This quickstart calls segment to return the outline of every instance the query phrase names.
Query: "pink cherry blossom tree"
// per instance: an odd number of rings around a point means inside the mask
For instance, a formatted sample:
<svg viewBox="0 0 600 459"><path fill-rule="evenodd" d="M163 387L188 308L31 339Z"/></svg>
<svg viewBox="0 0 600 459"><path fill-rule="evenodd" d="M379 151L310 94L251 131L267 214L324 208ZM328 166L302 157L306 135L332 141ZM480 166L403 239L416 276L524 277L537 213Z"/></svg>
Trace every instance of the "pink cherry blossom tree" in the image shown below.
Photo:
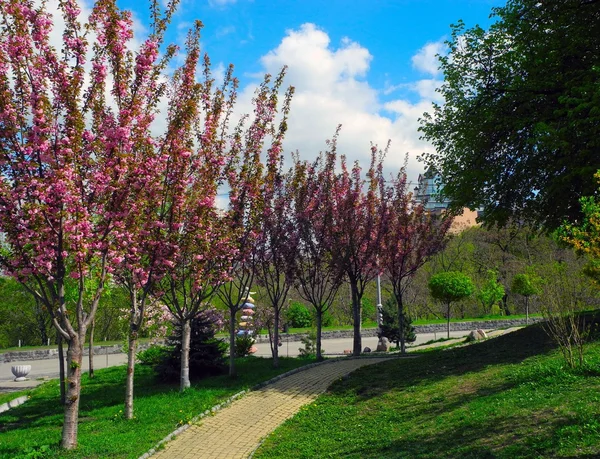
<svg viewBox="0 0 600 459"><path fill-rule="evenodd" d="M446 242L446 236L452 222L452 216L436 217L427 212L423 204L415 202L412 195L409 191L405 168L401 168L395 180L386 186L387 213L385 230L381 242L380 263L392 286L393 294L397 304L401 352L406 353L404 332L405 332L404 322L405 316L404 295L414 275L425 263L431 256L443 249Z"/></svg>
<svg viewBox="0 0 600 459"><path fill-rule="evenodd" d="M361 168L356 162L350 170L343 155L341 159L341 172L332 177L331 194L329 201L330 211L332 215L331 235L333 260L349 282L351 291L354 335L353 340L353 355L360 355L362 348L361 330L362 308L361 302L367 285L380 271L378 260L385 228L385 202L383 188L384 181L382 177L384 153L378 151L374 145L371 149L371 164L364 179Z"/></svg>
<svg viewBox="0 0 600 459"><path fill-rule="evenodd" d="M273 328L273 338L271 342L271 348L274 368L279 367L279 357L278 348L281 317L281 313L287 302L288 293L294 282L297 258L298 236L294 223L293 214L292 184L293 176L292 171L286 172L283 167L283 157L281 153L281 144L274 143L268 151L266 172L262 191L264 202L261 218L261 226L260 233L255 246L255 252L257 260L257 280L263 291L268 307L272 310Z"/></svg>
<svg viewBox="0 0 600 459"><path fill-rule="evenodd" d="M195 112L189 108L194 104L193 98L197 93L196 82L193 77L200 55L199 42L201 23L196 23L188 36L184 63L180 69L176 70L170 79L159 79L165 65L176 51L174 47L169 47L161 62L156 64L154 79L147 97L157 100L157 96L162 95L168 102L166 132L159 137L148 139L147 153L135 167L135 174L147 179L137 187L133 196L137 202L137 212L125 215L121 225L128 230L119 232L117 240L122 252L122 259L112 272L115 280L129 292L129 325L124 418L133 419L133 401L135 362L139 333L145 319L147 307L155 304L159 300L154 294L154 287L172 265L176 249L167 239L166 231L169 214L169 199L181 183L166 180L167 168L173 161L172 155L180 152L175 149L171 150L172 138L180 134L181 121L192 117ZM175 11L171 3L162 21L155 21L155 34L159 40L166 21Z"/></svg>
<svg viewBox="0 0 600 459"><path fill-rule="evenodd" d="M135 53L127 48L133 35L131 14L118 9L113 0L98 0L86 25L82 24L80 8L74 0L60 1L59 8L64 26L61 50L56 50L49 40L55 21L45 9L45 3L38 7L30 0L2 0L0 4L0 202L0 230L4 236L8 251L0 258L3 270L22 282L50 313L54 326L67 344L67 385L62 446L68 449L76 448L82 355L86 332L93 321L105 287L114 268L124 262L123 241L135 237L129 233L135 230L127 224L136 215L147 210L139 193L156 180L151 164L158 164L151 128L160 98L159 76L167 61L158 61L160 45L168 16L160 17L157 1L153 3L154 30Z"/></svg>
<svg viewBox="0 0 600 459"><path fill-rule="evenodd" d="M323 314L330 308L343 281L343 273L338 268L332 256L332 233L333 217L331 208L328 204L332 191L336 154L337 134L329 143L330 151L320 155L312 164L295 159L294 195L295 225L298 233L297 264L295 284L300 296L315 308L316 328L316 360L322 360L322 324Z"/></svg>
<svg viewBox="0 0 600 459"><path fill-rule="evenodd" d="M232 253L231 280L223 284L217 291L218 296L229 309L229 339L230 343L229 376L236 376L235 357L236 315L243 307L248 297L257 270L256 244L260 236L262 214L264 207L262 190L264 166L261 160L261 155L267 136L271 139L270 152L280 147L287 128L287 121L293 90L290 86L285 94L277 130L275 126L275 117L278 112L278 95L282 85L285 72L285 67L269 88L267 78L257 90L254 102L256 108L254 120L245 133L241 129L243 125L239 125L233 136L232 158L227 174L227 181L230 189L228 210L223 220L229 232L229 237Z"/></svg>

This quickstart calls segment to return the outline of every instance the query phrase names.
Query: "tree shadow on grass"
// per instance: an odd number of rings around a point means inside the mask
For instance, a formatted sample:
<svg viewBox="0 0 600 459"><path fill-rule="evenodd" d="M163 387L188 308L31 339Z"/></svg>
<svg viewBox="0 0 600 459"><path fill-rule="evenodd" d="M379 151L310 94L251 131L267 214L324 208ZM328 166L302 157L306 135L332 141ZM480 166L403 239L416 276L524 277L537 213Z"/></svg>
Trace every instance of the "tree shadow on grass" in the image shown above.
<svg viewBox="0 0 600 459"><path fill-rule="evenodd" d="M362 368L352 373L352 377L338 382L329 389L331 393L339 395L354 395L362 400L380 396L391 390L409 389L413 386L441 380L451 376L458 376L480 371L491 365L519 363L528 358L547 353L556 349L556 345L547 335L539 323L489 340L463 347L445 350L430 351L415 359L399 359L369 367ZM373 384L373 374L377 374L377 382Z"/></svg>
<svg viewBox="0 0 600 459"><path fill-rule="evenodd" d="M495 417L475 423L465 423L461 426L438 430L438 435L424 435L395 439L380 445L369 445L345 448L338 453L347 458L375 458L379 459L422 458L440 459L447 458L471 458L475 459L498 458L512 459L516 457L523 458L556 457L560 447L560 437L555 433L565 427L578 424L576 419L545 419L543 432L537 429L540 419L526 419L516 416L507 417ZM598 458L597 454L584 452L580 455L572 456L579 458ZM523 433L523 429L537 430L538 434L528 435Z"/></svg>

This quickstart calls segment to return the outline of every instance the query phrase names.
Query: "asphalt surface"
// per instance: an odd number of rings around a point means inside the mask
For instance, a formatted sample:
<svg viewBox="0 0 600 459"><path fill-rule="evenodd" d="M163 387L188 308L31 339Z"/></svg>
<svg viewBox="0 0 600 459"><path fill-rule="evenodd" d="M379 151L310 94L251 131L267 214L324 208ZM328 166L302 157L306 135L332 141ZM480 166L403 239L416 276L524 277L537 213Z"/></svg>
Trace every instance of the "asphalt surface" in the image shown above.
<svg viewBox="0 0 600 459"><path fill-rule="evenodd" d="M59 373L59 362L57 358L50 359L4 363L0 363L0 393L21 390L35 386L49 379L57 378ZM351 338L323 340L324 356L336 356L343 355L345 350L351 350L353 342L352 337ZM94 357L94 366L95 370L126 364L126 354L108 354ZM285 357L296 357L299 353L299 349L303 347L301 341L283 342L279 349L279 355ZM15 365L32 365L27 381L15 382L10 368ZM411 346L418 345L432 340L446 337L446 333L426 333L417 335L417 340ZM256 356L265 357L271 357L270 343L258 343ZM362 338L362 347L370 347L372 351L376 349L378 339L374 337ZM451 337L460 337L468 335L468 331L456 331L450 333ZM83 371L89 371L88 357L84 356Z"/></svg>

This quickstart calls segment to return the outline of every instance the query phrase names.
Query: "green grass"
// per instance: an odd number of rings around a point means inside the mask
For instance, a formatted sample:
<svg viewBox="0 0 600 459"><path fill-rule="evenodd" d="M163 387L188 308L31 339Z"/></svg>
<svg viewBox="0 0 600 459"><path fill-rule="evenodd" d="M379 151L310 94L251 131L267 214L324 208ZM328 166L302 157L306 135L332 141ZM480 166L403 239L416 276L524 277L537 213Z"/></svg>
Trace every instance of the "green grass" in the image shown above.
<svg viewBox="0 0 600 459"><path fill-rule="evenodd" d="M22 390L24 391L19 391L4 393L0 393L0 405L8 402L20 397L21 396L26 395L30 395L31 391L32 390Z"/></svg>
<svg viewBox="0 0 600 459"><path fill-rule="evenodd" d="M286 371L313 362L306 360L280 358L280 369L274 370L270 359L250 357L237 360L238 378L232 379L225 375L201 380L183 393L179 393L177 386L157 383L151 369L140 365L136 366L135 411L135 420L125 420L122 415L126 366L95 370L96 377L90 381L85 373L82 379L82 391L79 426L79 445L76 451L68 452L59 450L63 416L62 408L59 403L59 388L56 380L50 381L29 392L32 398L25 404L0 415L0 458L24 458L28 457L53 458L136 458L147 451L168 434L197 415L241 390L246 389Z"/></svg>
<svg viewBox="0 0 600 459"><path fill-rule="evenodd" d="M469 322L490 321L503 320L526 319L526 314L513 314L509 316L505 315L489 315L481 317L459 318L451 318L450 323L460 322ZM446 324L448 319L442 318L440 319L421 319L413 321L411 325ZM540 314L530 314L529 317L532 318L538 318L543 316Z"/></svg>
<svg viewBox="0 0 600 459"><path fill-rule="evenodd" d="M360 369L349 378L336 382L330 390L270 435L254 457L261 458L492 458L600 457L600 342L586 344L586 369L572 370L565 367L564 360L539 326L532 326L500 337L460 348L424 353L420 358L396 360Z"/></svg>

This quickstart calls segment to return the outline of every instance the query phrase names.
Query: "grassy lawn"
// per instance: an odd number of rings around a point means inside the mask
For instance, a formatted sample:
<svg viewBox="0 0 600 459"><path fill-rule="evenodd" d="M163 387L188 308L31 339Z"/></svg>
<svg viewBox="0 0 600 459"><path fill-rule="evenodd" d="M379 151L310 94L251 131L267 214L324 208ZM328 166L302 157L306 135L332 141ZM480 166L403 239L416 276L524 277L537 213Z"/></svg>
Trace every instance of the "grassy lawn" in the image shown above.
<svg viewBox="0 0 600 459"><path fill-rule="evenodd" d="M58 446L61 436L63 411L59 401L59 388L56 380L51 381L29 392L31 399L23 405L0 414L0 458L136 458L147 451L168 434L197 415L241 390L246 389L286 371L313 362L306 360L280 358L280 369L274 370L270 359L250 357L238 360L238 378L232 379L225 375L200 381L182 394L178 392L178 386L157 383L151 369L138 365L136 371L135 420L127 421L122 416L126 370L125 366L96 370L96 377L90 381L84 373L79 426L79 448L73 452L59 451ZM13 393L10 398L17 397Z"/></svg>
<svg viewBox="0 0 600 459"><path fill-rule="evenodd" d="M419 358L394 361L367 367L353 373L352 377L336 382L330 390L270 435L254 457L263 458L495 458L600 457L600 341L586 345L586 370L571 371L565 368L562 358L539 326L532 326L504 336L466 347L425 353Z"/></svg>
<svg viewBox="0 0 600 459"><path fill-rule="evenodd" d="M21 396L25 395L29 395L31 391L27 390L22 390L24 391L19 391L7 393L0 393L0 405L8 402L20 397Z"/></svg>

